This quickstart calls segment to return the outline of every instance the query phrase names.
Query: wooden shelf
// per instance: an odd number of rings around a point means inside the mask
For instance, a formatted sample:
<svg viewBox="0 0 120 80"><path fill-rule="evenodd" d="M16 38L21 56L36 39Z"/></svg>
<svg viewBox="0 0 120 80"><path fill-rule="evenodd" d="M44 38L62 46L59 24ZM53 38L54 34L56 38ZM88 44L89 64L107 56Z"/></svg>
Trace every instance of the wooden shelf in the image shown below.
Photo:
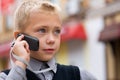
<svg viewBox="0 0 120 80"><path fill-rule="evenodd" d="M113 40L120 39L120 24L118 25L112 25L108 27L105 27L104 30L101 31L99 40L102 41L109 41Z"/></svg>

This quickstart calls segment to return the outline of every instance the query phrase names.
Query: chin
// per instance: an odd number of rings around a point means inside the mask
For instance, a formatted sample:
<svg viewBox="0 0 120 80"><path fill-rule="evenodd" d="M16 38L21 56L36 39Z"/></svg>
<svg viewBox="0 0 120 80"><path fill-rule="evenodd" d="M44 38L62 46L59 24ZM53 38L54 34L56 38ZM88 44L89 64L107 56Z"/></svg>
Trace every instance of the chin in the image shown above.
<svg viewBox="0 0 120 80"><path fill-rule="evenodd" d="M42 61L48 61L52 59L54 57L45 57L47 58L43 58Z"/></svg>
<svg viewBox="0 0 120 80"><path fill-rule="evenodd" d="M38 53L31 54L31 58L32 57L36 59L42 61L47 61L51 60L54 56L55 54L50 55L40 54L40 52ZM35 54L36 54L36 55L35 56Z"/></svg>
<svg viewBox="0 0 120 80"><path fill-rule="evenodd" d="M36 59L42 61L48 61L52 59L54 57L45 56L47 57L43 56L45 57L33 57Z"/></svg>
<svg viewBox="0 0 120 80"><path fill-rule="evenodd" d="M48 59L38 59L41 61L46 61L44 62L51 60L52 58Z"/></svg>

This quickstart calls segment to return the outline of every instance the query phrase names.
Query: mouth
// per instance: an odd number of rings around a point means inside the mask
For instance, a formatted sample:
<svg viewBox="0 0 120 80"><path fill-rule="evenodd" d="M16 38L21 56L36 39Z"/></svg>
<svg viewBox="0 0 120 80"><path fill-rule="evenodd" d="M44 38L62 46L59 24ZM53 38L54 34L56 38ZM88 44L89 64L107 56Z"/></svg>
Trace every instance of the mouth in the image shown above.
<svg viewBox="0 0 120 80"><path fill-rule="evenodd" d="M46 53L51 54L56 50L54 49L43 49Z"/></svg>

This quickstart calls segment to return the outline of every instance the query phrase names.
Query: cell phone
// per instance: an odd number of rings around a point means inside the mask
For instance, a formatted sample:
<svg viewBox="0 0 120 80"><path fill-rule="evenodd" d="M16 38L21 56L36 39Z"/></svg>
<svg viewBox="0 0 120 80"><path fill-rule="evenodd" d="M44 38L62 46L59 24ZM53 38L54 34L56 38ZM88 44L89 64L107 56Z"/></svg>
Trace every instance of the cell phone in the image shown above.
<svg viewBox="0 0 120 80"><path fill-rule="evenodd" d="M23 35L24 35L24 36L23 40L27 41L28 45L29 45L29 49L33 51L38 51L39 47L39 42L38 38L25 34L18 34L17 37Z"/></svg>

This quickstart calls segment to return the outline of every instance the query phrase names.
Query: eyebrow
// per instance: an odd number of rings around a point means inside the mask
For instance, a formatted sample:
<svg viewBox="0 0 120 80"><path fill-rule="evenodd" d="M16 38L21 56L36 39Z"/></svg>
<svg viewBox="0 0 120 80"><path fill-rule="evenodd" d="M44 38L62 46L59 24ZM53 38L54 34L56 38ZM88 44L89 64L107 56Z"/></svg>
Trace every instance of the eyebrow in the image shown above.
<svg viewBox="0 0 120 80"><path fill-rule="evenodd" d="M41 28L50 28L50 26L41 25ZM61 26L56 26L53 28L61 29Z"/></svg>
<svg viewBox="0 0 120 80"><path fill-rule="evenodd" d="M55 28L61 29L61 27L59 26L55 26Z"/></svg>
<svg viewBox="0 0 120 80"><path fill-rule="evenodd" d="M48 28L48 26L42 25L41 24L41 28Z"/></svg>

